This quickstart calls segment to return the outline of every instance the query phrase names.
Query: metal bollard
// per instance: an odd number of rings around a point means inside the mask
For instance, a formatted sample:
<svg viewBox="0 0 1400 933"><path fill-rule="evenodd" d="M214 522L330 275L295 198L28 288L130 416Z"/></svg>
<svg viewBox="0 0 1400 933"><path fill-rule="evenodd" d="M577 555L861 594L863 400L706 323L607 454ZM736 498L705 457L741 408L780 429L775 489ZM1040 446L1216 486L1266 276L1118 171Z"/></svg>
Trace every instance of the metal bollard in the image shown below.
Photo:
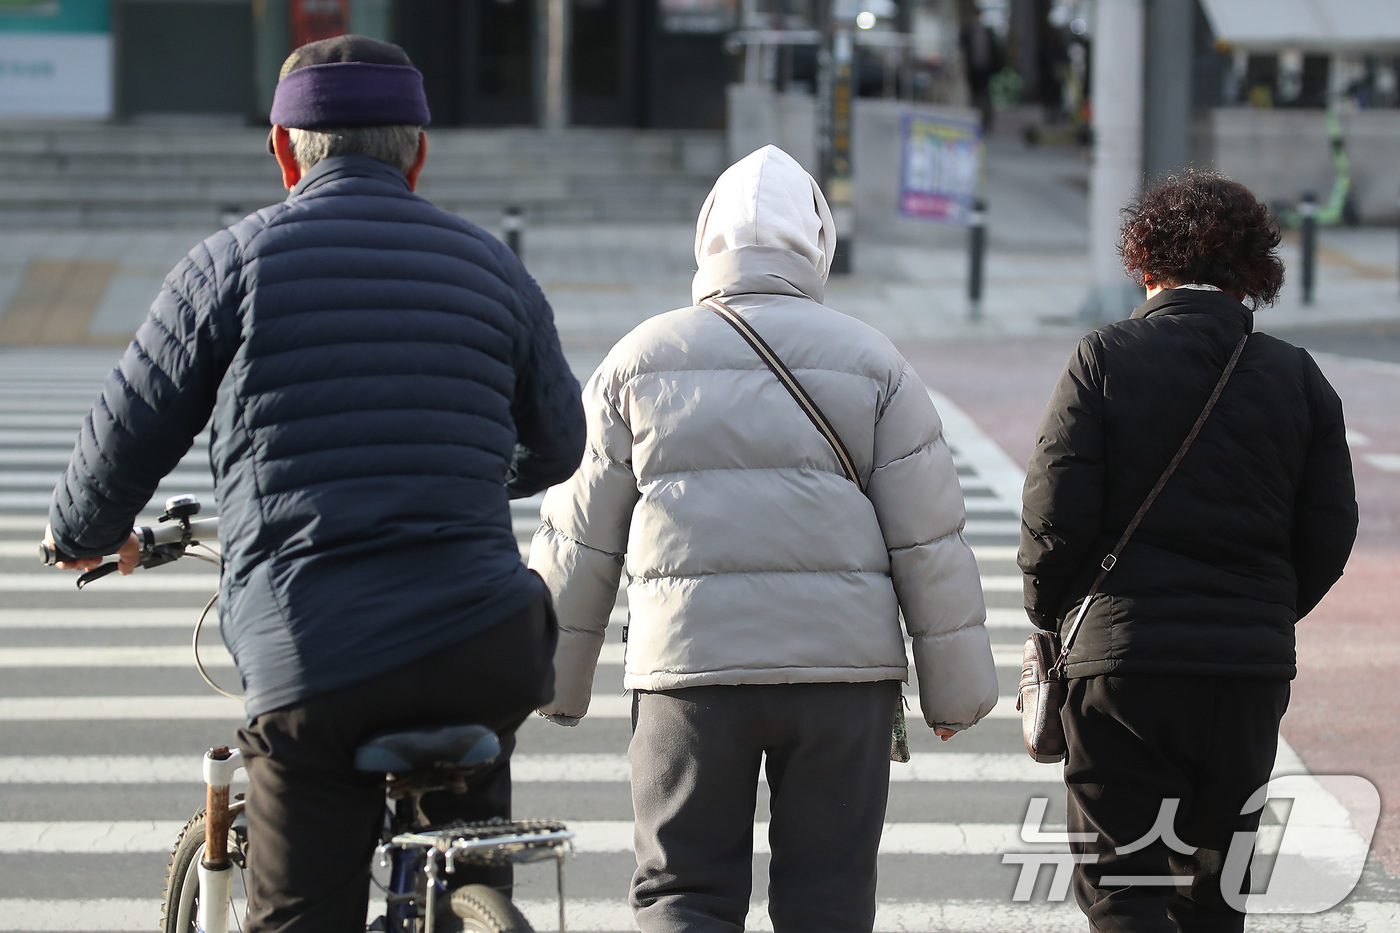
<svg viewBox="0 0 1400 933"><path fill-rule="evenodd" d="M523 246L522 241L524 225L524 214L522 209L514 204L505 208L502 224L508 248L519 258L523 258Z"/></svg>
<svg viewBox="0 0 1400 933"><path fill-rule="evenodd" d="M1299 207L1299 213L1301 220L1301 270L1302 302L1305 306L1313 304L1317 238L1317 215L1318 209L1315 193L1305 192Z"/></svg>
<svg viewBox="0 0 1400 933"><path fill-rule="evenodd" d="M982 319L983 276L986 240L986 203L980 198L974 200L969 217L969 262L968 281L969 319L975 322Z"/></svg>
<svg viewBox="0 0 1400 933"><path fill-rule="evenodd" d="M843 276L849 275L853 273L854 228L854 210L851 205L838 202L830 208L837 233L837 242L829 269L830 275Z"/></svg>

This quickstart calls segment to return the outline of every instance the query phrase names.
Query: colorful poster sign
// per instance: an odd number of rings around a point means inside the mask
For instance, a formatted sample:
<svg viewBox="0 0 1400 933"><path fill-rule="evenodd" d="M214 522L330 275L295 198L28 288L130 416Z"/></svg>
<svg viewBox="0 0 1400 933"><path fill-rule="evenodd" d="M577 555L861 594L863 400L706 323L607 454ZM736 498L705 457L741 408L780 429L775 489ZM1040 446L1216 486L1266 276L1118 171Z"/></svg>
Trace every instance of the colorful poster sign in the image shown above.
<svg viewBox="0 0 1400 933"><path fill-rule="evenodd" d="M981 184L983 149L980 127L975 122L907 114L903 121L902 144L902 165L899 204L900 213L906 217L966 226Z"/></svg>
<svg viewBox="0 0 1400 933"><path fill-rule="evenodd" d="M112 108L112 51L109 20L110 0L0 0L0 115L109 118Z"/></svg>

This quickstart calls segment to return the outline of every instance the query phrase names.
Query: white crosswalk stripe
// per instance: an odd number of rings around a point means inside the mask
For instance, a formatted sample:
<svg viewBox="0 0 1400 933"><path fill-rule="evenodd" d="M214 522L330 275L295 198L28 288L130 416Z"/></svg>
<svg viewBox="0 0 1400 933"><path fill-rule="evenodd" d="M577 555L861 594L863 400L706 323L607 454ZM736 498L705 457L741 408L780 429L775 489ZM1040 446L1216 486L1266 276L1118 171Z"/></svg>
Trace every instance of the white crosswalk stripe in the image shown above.
<svg viewBox="0 0 1400 933"><path fill-rule="evenodd" d="M188 632L192 626L190 610L184 609L148 608L134 609L92 609L83 608L66 610L52 609L0 609L0 629L18 629L46 631L69 629L121 629L174 628ZM27 559L37 555L37 547L29 541L22 556Z"/></svg>
<svg viewBox="0 0 1400 933"><path fill-rule="evenodd" d="M109 668L188 667L192 662L193 653L190 646L25 647L21 648L0 648L0 669L13 668L95 667ZM200 659L205 666L232 666L232 659L223 648L208 648L200 651Z"/></svg>
<svg viewBox="0 0 1400 933"><path fill-rule="evenodd" d="M0 722L86 722L139 721L171 722L192 720L237 722L243 719L242 703L212 694L194 696L165 695L147 696L78 696L0 697Z"/></svg>
<svg viewBox="0 0 1400 933"><path fill-rule="evenodd" d="M55 823L35 822L0 822L0 854L95 854L166 853L183 825L183 821L68 821ZM1030 845L1021 840L1021 824L922 823L887 823L882 838L881 853L904 855L996 855L1022 847L1029 851L1060 851L1056 846ZM631 820L571 820L568 825L576 833L575 844L580 855L633 852L634 829ZM767 822L755 822L754 853L767 853ZM1046 831L1063 831L1063 827L1046 827Z"/></svg>
<svg viewBox="0 0 1400 933"><path fill-rule="evenodd" d="M41 630L72 629L109 629L174 628L188 631L191 627L191 615L189 609L93 609L0 609L0 629L32 629ZM1029 633L1030 626L1023 610L990 608L987 612L986 626L993 629L1006 629ZM626 608L616 608L611 617L610 624L619 626L627 622ZM18 556L27 559L37 556L37 546L32 542L25 542Z"/></svg>
<svg viewBox="0 0 1400 933"><path fill-rule="evenodd" d="M133 696L101 696L0 697L0 722L83 721L156 721L242 719L242 708L237 702L215 695L179 695ZM630 695L594 694L590 701L588 716L591 720L630 720L632 701ZM1002 696L987 718L991 720L1019 720L1014 696ZM916 717L919 712L917 695L909 694L905 697L911 708L911 717Z"/></svg>
<svg viewBox="0 0 1400 933"><path fill-rule="evenodd" d="M216 574L173 573L156 571L151 573L133 574L129 581L124 581L122 585L125 592L211 592L218 587ZM0 592L45 592L66 591L74 588L75 580L47 571L37 571L29 573L0 573ZM984 592L1019 593L1023 590L1020 576L1000 575L983 575L982 580Z"/></svg>
<svg viewBox="0 0 1400 933"><path fill-rule="evenodd" d="M61 469L67 462L66 457L59 470L11 470L3 473L3 480L9 489L33 489L51 493ZM182 470L170 475L165 481L166 485L189 489L196 492L213 489L213 478L206 470L201 472Z"/></svg>
<svg viewBox="0 0 1400 933"><path fill-rule="evenodd" d="M183 825L182 821L135 821L0 821L0 854L51 854L86 855L164 853ZM882 855L945 856L999 856L1007 853L1044 854L1069 854L1069 843L1064 841L1065 825L1044 825L1030 830L1058 840L1040 842L1019 823L886 822L881 836L880 851ZM630 820L571 820L567 826L575 833L574 846L580 855L627 853L634 852L634 823ZM1261 851L1276 851L1284 831L1277 824L1260 828L1257 841ZM769 822L758 819L753 826L753 853L769 854Z"/></svg>
<svg viewBox="0 0 1400 933"><path fill-rule="evenodd" d="M35 560L51 489L66 464L82 420L116 354L111 351L0 351L0 751L0 931L130 931L156 928L161 863L187 815L201 804L199 751L229 740L243 718L241 704L206 691L191 672L189 634L200 605L218 584L213 568L179 566L107 580L77 594L73 575L40 567ZM1047 902L1042 890L1029 903L1011 900L1017 868L1001 864L1005 852L1052 851L1021 841L1028 797L1062 798L1060 766L1035 764L1021 751L1014 695L1023 638L1030 628L1020 604L1021 579L1014 565L1019 530L1020 470L954 404L935 397L964 483L968 518L964 531L982 568L991 639L1003 694L987 722L945 744L922 729L916 685L906 686L914 760L890 767L893 788L882 850L881 900L875 930L1013 933L1082 930L1085 922L1071 899ZM623 598L613 614L589 716L577 730L562 730L535 717L524 725L512 767L519 816L564 818L576 832L584 883L570 882L569 929L606 932L635 929L625 898L632 838L626 745L632 698L620 690L625 647L618 639L628 614ZM1272 933L1367 933L1400 929L1400 905L1366 888L1341 907L1316 917L1251 917L1250 929ZM201 437L156 495L195 491L212 507L207 435ZM552 929L556 914L547 886L527 886L518 890L522 909L540 929ZM201 656L217 682L237 684L212 624L201 640ZM538 520L539 496L512 503L513 524L524 554ZM47 879L54 858L73 862L86 883L57 886ZM958 890L945 890L933 858L957 860ZM764 902L755 901L745 929L772 930ZM756 823L755 852L766 851L766 823ZM1302 768L1284 743L1280 765Z"/></svg>
<svg viewBox="0 0 1400 933"><path fill-rule="evenodd" d="M59 451L48 448L34 449L13 448L9 449L0 449L0 467L44 467L50 470L50 485L66 465L72 450ZM76 428L72 433L76 438Z"/></svg>
<svg viewBox="0 0 1400 933"><path fill-rule="evenodd" d="M1086 920L1071 899L1062 903L1011 903L1004 900L965 900L952 897L940 900L880 900L876 914L873 933L1083 933ZM1400 903L1353 901L1303 927L1296 918L1263 916L1250 918L1250 933L1300 933L1305 930L1323 933L1391 933L1400 927ZM578 901L570 904L567 916L568 929L580 933L634 929L627 905L606 901ZM556 929L557 912L553 901L531 899L521 901L522 912L538 930ZM769 933L773 928L767 914L767 902L756 902L745 921L744 929L756 933ZM937 880L930 880L930 887L939 888Z"/></svg>
<svg viewBox="0 0 1400 933"><path fill-rule="evenodd" d="M76 438L76 432L71 429L0 429L0 445L31 445L66 446L71 448Z"/></svg>
<svg viewBox="0 0 1400 933"><path fill-rule="evenodd" d="M25 514L8 514L0 513L0 533L22 533L26 542L36 544L44 526L47 520L45 513Z"/></svg>
<svg viewBox="0 0 1400 933"><path fill-rule="evenodd" d="M936 900L881 900L873 926L877 933L1083 933L1084 917L1071 902L1052 904L947 898ZM158 899L122 898L45 900L30 898L0 899L0 929L69 933L120 933L124 931L153 929L161 911ZM1294 917L1261 916L1250 919L1250 933L1392 933L1400 927L1400 903L1353 900L1321 917L1309 919L1304 926ZM568 900L567 928L578 933L600 933L634 929L630 908L618 899L607 900L581 897ZM523 898L516 901L535 929L548 930L557 928L556 902L541 898ZM744 925L745 930L764 933L772 930L765 901L755 901Z"/></svg>
<svg viewBox="0 0 1400 933"><path fill-rule="evenodd" d="M218 585L217 573L211 572L207 574L182 572L166 573L152 572L132 575L130 580L122 581L123 591L130 593L199 593L212 594ZM0 573L0 592L17 592L40 593L68 592L76 589L76 578L68 574L62 574L51 571L36 571L28 573Z"/></svg>
<svg viewBox="0 0 1400 933"><path fill-rule="evenodd" d="M187 646L22 647L18 648L0 648L0 669L14 668L95 667L108 668L183 667L192 664L192 649ZM1020 646L993 646L993 656L998 666L1020 667L1022 658ZM201 648L200 659L204 665L232 666L233 659L220 647ZM623 664L626 645L609 643L603 646L599 658L600 664Z"/></svg>
<svg viewBox="0 0 1400 933"><path fill-rule="evenodd" d="M202 777L198 762L187 756L151 756L111 755L107 756L0 756L0 784L166 784L199 783ZM1062 766L1037 764L1024 754L938 752L914 754L907 765L893 771L891 777L895 782L930 783L981 782L1058 783L1061 779ZM522 751L511 758L512 781L531 783L626 783L630 778L630 766L626 755L589 753L557 754L534 754Z"/></svg>

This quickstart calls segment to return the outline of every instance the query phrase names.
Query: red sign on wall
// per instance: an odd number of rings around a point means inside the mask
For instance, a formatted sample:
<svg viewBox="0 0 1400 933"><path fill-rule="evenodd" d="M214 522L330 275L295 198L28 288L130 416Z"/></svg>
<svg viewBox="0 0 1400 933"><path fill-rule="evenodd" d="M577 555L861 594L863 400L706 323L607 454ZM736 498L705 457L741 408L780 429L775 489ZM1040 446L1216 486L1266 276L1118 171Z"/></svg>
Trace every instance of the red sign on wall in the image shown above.
<svg viewBox="0 0 1400 933"><path fill-rule="evenodd" d="M291 46L296 48L308 43L345 34L349 31L350 16L349 12L350 0L291 0L290 8L291 18Z"/></svg>

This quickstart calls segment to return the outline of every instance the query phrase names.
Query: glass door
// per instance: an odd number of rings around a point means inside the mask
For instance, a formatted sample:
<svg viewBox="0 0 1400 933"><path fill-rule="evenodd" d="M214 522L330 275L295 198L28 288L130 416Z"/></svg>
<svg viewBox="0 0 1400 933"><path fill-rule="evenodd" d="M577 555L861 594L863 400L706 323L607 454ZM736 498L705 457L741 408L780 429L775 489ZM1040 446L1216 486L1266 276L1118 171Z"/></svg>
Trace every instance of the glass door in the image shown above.
<svg viewBox="0 0 1400 933"><path fill-rule="evenodd" d="M534 0L467 0L461 21L461 47L463 51L462 90L460 122L469 125L529 124L533 122L534 46Z"/></svg>
<svg viewBox="0 0 1400 933"><path fill-rule="evenodd" d="M570 46L571 122L576 125L615 126L634 126L640 124L640 97L637 77L639 69L638 44L640 10L637 0L571 0L572 32Z"/></svg>

